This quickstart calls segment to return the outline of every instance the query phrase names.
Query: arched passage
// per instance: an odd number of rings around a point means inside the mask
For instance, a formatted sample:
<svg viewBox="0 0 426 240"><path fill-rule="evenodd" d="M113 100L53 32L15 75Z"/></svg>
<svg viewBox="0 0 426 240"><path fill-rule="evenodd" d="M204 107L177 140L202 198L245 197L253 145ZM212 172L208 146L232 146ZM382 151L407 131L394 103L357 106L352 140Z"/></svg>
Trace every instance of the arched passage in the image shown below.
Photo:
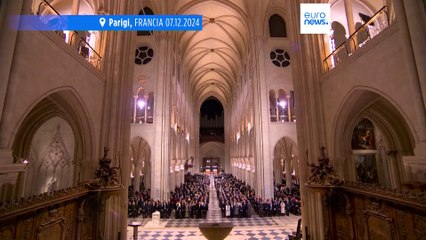
<svg viewBox="0 0 426 240"><path fill-rule="evenodd" d="M149 145L146 140L141 137L135 137L131 142L131 171L130 180L132 186L135 191L140 191L145 188L146 189L151 189L151 180L150 182L151 174L151 149Z"/></svg>
<svg viewBox="0 0 426 240"><path fill-rule="evenodd" d="M274 156L273 163L274 169L273 173L274 177L274 184L284 184L290 188L294 182L298 181L298 174L299 170L297 154L297 146L294 141L287 137L282 137L276 144L274 148Z"/></svg>

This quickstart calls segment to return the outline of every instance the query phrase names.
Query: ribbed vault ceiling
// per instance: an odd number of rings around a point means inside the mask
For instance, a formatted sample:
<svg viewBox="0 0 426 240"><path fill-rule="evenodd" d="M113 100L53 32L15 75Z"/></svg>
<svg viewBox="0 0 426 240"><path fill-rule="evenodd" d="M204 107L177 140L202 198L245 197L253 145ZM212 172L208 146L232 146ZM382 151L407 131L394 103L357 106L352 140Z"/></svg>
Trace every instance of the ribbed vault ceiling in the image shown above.
<svg viewBox="0 0 426 240"><path fill-rule="evenodd" d="M178 5L178 12L182 14L199 14L203 15L203 31L190 31L181 33L178 40L183 59L182 63L193 91L193 98L195 102L199 103L210 96L216 96L224 105L228 104L235 90L236 85L241 77L242 63L247 50L248 40L248 29L246 23L246 13L242 0L224 1L180 1L187 4Z"/></svg>

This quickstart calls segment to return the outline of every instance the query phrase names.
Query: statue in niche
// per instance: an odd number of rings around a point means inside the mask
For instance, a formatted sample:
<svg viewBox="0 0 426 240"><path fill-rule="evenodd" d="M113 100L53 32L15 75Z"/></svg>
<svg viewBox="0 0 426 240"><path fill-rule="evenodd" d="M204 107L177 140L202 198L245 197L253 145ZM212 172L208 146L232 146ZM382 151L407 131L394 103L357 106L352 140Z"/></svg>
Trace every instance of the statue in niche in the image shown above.
<svg viewBox="0 0 426 240"><path fill-rule="evenodd" d="M329 159L325 154L325 147L323 146L319 149L321 149L321 155L318 159L319 165L316 165L312 163L307 165L311 168L311 174L308 181L308 184L331 185L338 185L343 183L343 180L339 178L335 172L333 167L329 165Z"/></svg>
<svg viewBox="0 0 426 240"><path fill-rule="evenodd" d="M107 152L110 150L106 147L104 147L104 156L99 160L99 164L100 166L98 170L96 170L95 174L95 178L93 182L89 185L93 188L99 188L112 186L117 185L119 184L118 177L118 173L119 167L112 167L110 166L111 162L111 159L106 158L107 154Z"/></svg>

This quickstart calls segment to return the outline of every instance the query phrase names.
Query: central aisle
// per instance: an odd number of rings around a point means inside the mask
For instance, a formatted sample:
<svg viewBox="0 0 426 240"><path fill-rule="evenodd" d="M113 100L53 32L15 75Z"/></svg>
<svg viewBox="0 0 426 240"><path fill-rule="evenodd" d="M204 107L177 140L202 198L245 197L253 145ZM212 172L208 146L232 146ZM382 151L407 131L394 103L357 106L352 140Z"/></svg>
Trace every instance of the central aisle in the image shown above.
<svg viewBox="0 0 426 240"><path fill-rule="evenodd" d="M215 186L214 177L212 174L210 177L209 197L209 202L207 216L206 218L208 222L224 221L223 220L225 219L222 219L221 214L221 210L219 204L219 202L217 196L217 192Z"/></svg>

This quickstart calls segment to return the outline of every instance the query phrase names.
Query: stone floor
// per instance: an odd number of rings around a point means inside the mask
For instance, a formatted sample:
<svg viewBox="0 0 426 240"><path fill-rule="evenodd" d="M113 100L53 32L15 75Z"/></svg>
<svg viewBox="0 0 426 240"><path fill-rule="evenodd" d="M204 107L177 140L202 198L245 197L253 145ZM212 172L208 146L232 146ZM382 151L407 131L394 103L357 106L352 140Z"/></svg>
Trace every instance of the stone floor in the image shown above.
<svg viewBox="0 0 426 240"><path fill-rule="evenodd" d="M297 216L291 215L287 217L274 217L258 218L250 220L250 226L244 226L240 225L241 221L232 221L235 220L241 220L239 219L231 219L231 221L234 225L232 232L228 235L227 240L234 240L238 239L245 240L254 240L260 239L264 240L281 239L288 239L288 235L296 231L297 221L301 216ZM185 224L179 224L179 226L170 227L166 227L168 220L161 220L160 225L154 225L151 220L145 220L142 227L139 227L138 236L138 240L178 240L205 239L198 228L194 226L194 222L198 221L198 223L205 222L205 220L198 219L200 220L190 220L190 224L186 227ZM128 226L128 240L133 240L133 228ZM271 226L265 225L265 222L272 222L275 223Z"/></svg>
<svg viewBox="0 0 426 240"><path fill-rule="evenodd" d="M215 189L214 184L210 185L210 195L209 210L206 219L172 219L162 220L158 223L154 223L151 219L129 219L129 223L135 221L141 222L142 226L138 228L138 240L200 240L205 239L198 228L198 223L205 223L232 222L234 228L225 240L263 240L288 239L288 235L296 231L297 222L300 217L292 215L283 217L266 217L262 218L254 214L251 218L222 219ZM129 226L127 230L127 240L133 240L133 227Z"/></svg>

